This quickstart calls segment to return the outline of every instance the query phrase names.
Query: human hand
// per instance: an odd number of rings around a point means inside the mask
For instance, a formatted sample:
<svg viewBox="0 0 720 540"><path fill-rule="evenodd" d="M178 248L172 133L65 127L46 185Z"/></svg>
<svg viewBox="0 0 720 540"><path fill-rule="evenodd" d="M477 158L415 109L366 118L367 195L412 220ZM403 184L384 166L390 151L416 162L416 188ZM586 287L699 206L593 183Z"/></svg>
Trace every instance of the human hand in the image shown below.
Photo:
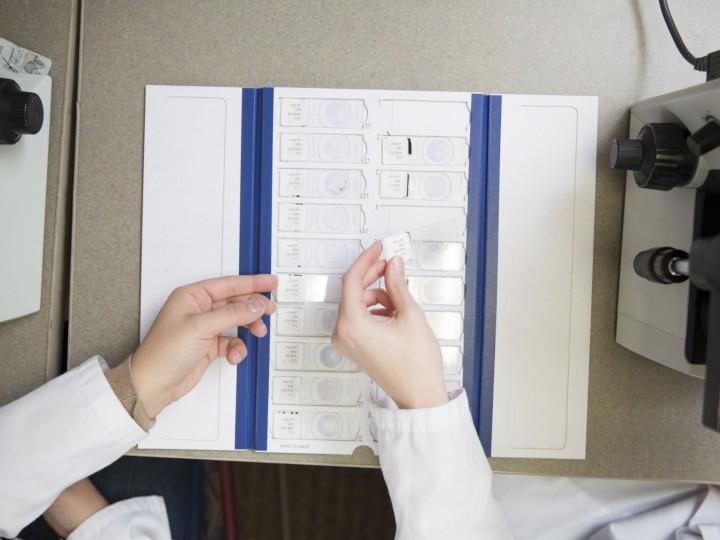
<svg viewBox="0 0 720 540"><path fill-rule="evenodd" d="M396 257L387 262L379 260L383 246L377 242L359 256L343 277L337 324L332 339L333 346L341 353L349 357L375 381L396 403L400 408L421 408L437 406L447 402L448 398L443 379L441 350L438 343L429 326L421 308L412 297L408 289L404 271L404 260L400 257ZM384 274L386 289L366 289ZM368 312L368 307L379 304L384 307Z"/></svg>
<svg viewBox="0 0 720 540"><path fill-rule="evenodd" d="M131 377L139 401L149 418L155 418L164 407L177 400L193 389L211 362L218 356L225 356L230 364L236 365L247 356L247 348L239 337L218 336L222 331L245 325L254 336L264 337L268 330L260 317L275 312L275 304L260 293L269 292L277 286L277 277L270 275L251 276L229 276L201 281L175 289L169 296L152 325L147 335L133 356L131 362Z"/></svg>

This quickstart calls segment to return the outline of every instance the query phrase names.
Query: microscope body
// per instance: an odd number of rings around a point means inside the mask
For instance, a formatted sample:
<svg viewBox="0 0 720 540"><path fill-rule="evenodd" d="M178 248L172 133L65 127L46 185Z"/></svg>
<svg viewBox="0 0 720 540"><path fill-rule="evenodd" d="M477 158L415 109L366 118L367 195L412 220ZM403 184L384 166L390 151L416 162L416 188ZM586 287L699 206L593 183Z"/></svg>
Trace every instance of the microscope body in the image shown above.
<svg viewBox="0 0 720 540"><path fill-rule="evenodd" d="M693 172L685 185L671 189L648 189L639 186L632 171L628 171L626 186L617 319L617 342L632 351L674 369L699 377L704 377L705 365L690 363L686 357L686 345L688 325L688 304L692 282L686 281L667 286L644 279L635 270L633 263L638 253L656 246L667 246L690 253L693 242L693 234L698 201L698 188L714 189L720 169L720 147L700 156ZM630 138L637 137L643 126L662 124L682 125L689 133L695 133L706 125L709 118L720 118L720 79L680 91L639 102L630 109Z"/></svg>
<svg viewBox="0 0 720 540"><path fill-rule="evenodd" d="M720 336L717 317L720 313L720 288L718 284L720 264L720 121L720 79L680 91L639 102L630 111L630 140L615 141L611 154L611 165L617 168L629 168L626 184L616 335L619 344L649 359L690 375L707 379L705 409L709 408L708 387L711 378L720 378L720 354L717 349ZM682 131L682 149L661 148L671 137L657 136L657 149L653 140L644 146L646 158L650 147L653 160L659 164L656 170L646 162L641 167L638 146L649 139L648 131L660 132L666 128L671 132ZM715 398L714 411L704 410L704 424L719 430L717 419L718 406Z"/></svg>

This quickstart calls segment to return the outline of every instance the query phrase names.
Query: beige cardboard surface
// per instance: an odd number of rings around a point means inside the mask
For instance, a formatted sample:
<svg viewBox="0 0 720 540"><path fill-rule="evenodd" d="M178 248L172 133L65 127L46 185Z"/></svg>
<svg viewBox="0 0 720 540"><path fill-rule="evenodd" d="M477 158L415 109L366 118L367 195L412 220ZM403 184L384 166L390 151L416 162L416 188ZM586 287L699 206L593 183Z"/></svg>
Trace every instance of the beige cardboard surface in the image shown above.
<svg viewBox="0 0 720 540"><path fill-rule="evenodd" d="M600 103L587 460L582 461L492 460L494 470L521 473L720 481L720 436L700 427L701 382L662 367L622 349L615 343L614 333L624 185L624 175L607 169L609 139L626 135L629 106L637 100L703 82L703 75L694 73L675 50L655 2L570 0L550 2L503 1L287 2L145 2L98 0L85 3L82 46L80 123L72 266L70 361L75 364L96 353L116 364L135 349L138 338L143 122L143 90L145 84L175 84L253 86L296 86L480 91L502 93L598 94ZM698 53L720 48L715 28L720 6L712 0L672 7L688 46ZM161 455L229 459L375 465L372 456L336 457L264 455L245 452L157 452Z"/></svg>
<svg viewBox="0 0 720 540"><path fill-rule="evenodd" d="M41 311L16 320L0 323L0 405L21 396L60 372L63 346L64 297L67 229L70 217L66 215L66 204L68 193L68 162L71 150L70 139L74 61L76 46L77 0L48 0L41 3L18 2L13 0L0 0L0 36L50 58L53 62L50 74L52 78L52 96L47 188L46 199Z"/></svg>

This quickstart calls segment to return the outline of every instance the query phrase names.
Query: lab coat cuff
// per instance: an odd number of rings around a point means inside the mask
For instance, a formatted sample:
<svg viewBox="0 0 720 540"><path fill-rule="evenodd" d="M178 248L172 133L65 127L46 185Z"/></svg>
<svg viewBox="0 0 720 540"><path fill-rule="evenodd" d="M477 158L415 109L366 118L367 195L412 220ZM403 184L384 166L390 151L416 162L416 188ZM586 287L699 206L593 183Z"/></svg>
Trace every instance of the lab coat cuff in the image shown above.
<svg viewBox="0 0 720 540"><path fill-rule="evenodd" d="M121 403L123 407L133 418L146 433L155 425L155 420L148 417L137 395L131 374L131 366L132 356L114 368L104 372L113 391Z"/></svg>
<svg viewBox="0 0 720 540"><path fill-rule="evenodd" d="M397 435L407 432L434 432L443 431L467 424L470 414L466 393L462 389L449 393L449 401L441 406L419 409L397 409L376 407L371 412L378 432L385 432Z"/></svg>
<svg viewBox="0 0 720 540"><path fill-rule="evenodd" d="M168 518L165 505L161 496L147 496L128 499L110 505L98 511L87 519L68 536L66 540L92 540L100 538L126 539L143 538L151 538L155 540L171 539Z"/></svg>
<svg viewBox="0 0 720 540"><path fill-rule="evenodd" d="M107 363L100 356L94 356L86 361L77 368L78 373L88 408L96 414L103 421L103 425L111 427L118 441L123 440L128 441L131 446L144 438L147 434L133 419L127 412L115 394L104 372L108 370Z"/></svg>

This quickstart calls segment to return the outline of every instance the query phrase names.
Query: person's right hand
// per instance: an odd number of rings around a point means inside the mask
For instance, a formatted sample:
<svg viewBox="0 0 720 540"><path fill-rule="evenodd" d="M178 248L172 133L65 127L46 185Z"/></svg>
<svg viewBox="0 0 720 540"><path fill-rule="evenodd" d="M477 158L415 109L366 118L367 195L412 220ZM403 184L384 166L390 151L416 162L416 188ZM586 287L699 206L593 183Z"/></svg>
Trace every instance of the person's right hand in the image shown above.
<svg viewBox="0 0 720 540"><path fill-rule="evenodd" d="M441 351L439 345L428 324L423 311L410 294L405 277L403 258L396 257L387 262L379 260L383 246L377 242L359 256L343 277L341 298L337 323L332 338L333 347L351 359L373 379L395 402L400 408L423 408L441 405L449 401L443 379ZM366 289L383 275L386 289ZM381 304L382 308L368 312L368 307Z"/></svg>

